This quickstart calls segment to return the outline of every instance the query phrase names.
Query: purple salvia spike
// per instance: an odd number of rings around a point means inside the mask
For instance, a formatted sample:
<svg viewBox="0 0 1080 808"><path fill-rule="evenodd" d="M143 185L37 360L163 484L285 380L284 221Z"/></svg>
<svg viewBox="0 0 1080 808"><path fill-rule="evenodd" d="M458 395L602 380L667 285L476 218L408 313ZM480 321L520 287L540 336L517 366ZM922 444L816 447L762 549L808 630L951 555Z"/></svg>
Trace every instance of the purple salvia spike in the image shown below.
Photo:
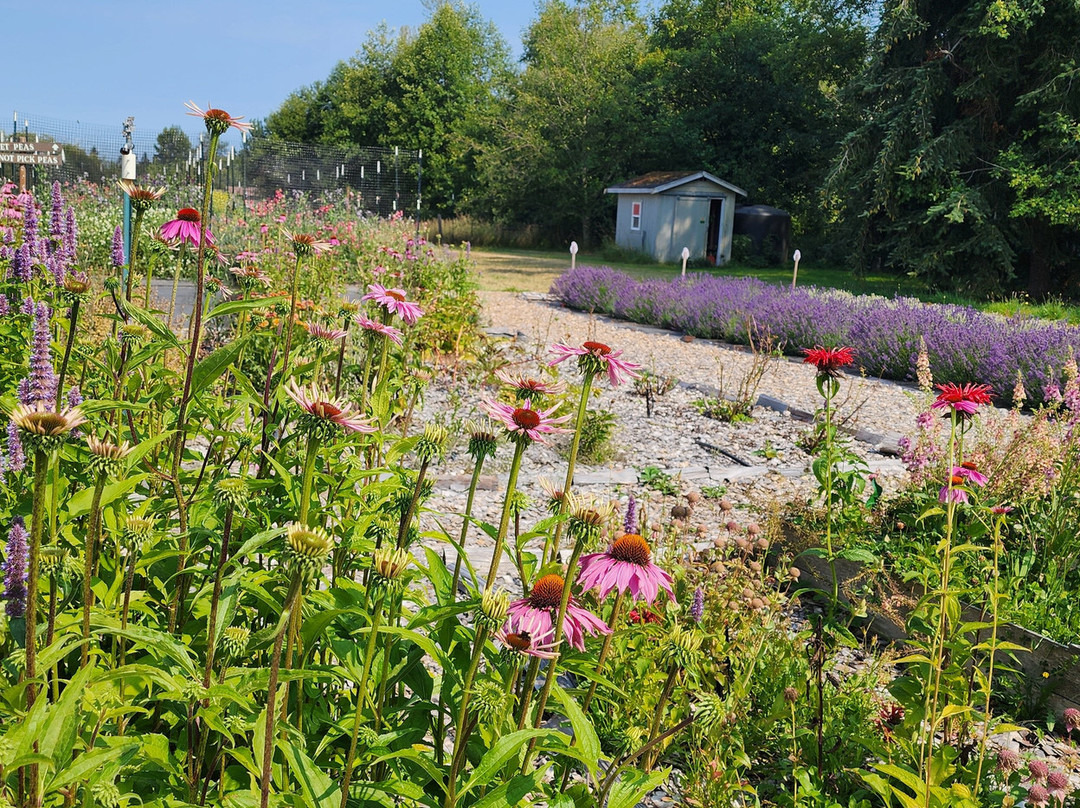
<svg viewBox="0 0 1080 808"><path fill-rule="evenodd" d="M124 243L122 227L118 224L114 232L112 242L112 261L113 267L119 269L125 265Z"/></svg>
<svg viewBox="0 0 1080 808"><path fill-rule="evenodd" d="M40 402L48 403L54 399L56 391L56 378L51 359L51 315L48 305L43 302L38 302L35 312L34 335L30 361L30 387L29 392L30 400L23 402L31 405Z"/></svg>
<svg viewBox="0 0 1080 808"><path fill-rule="evenodd" d="M704 615L704 593L702 587L697 587L694 593L693 600L690 609L690 615L695 623L700 623Z"/></svg>
<svg viewBox="0 0 1080 808"><path fill-rule="evenodd" d="M38 213L32 197L26 193L24 204L24 217L23 215L24 229L23 240L25 244L29 246L31 255L37 258L40 254L40 247L38 239Z"/></svg>
<svg viewBox="0 0 1080 808"><path fill-rule="evenodd" d="M27 594L26 586L28 553L27 533L22 517L15 516L9 532L4 565L4 596L6 613L9 618L18 618L24 616Z"/></svg>
<svg viewBox="0 0 1080 808"><path fill-rule="evenodd" d="M69 206L67 210L65 238L65 249L67 260L70 265L74 265L77 261L78 231L77 223L74 208Z"/></svg>
<svg viewBox="0 0 1080 808"><path fill-rule="evenodd" d="M53 237L54 243L59 244L64 235L64 202L59 181L54 181L52 188L51 203L50 235Z"/></svg>
<svg viewBox="0 0 1080 808"><path fill-rule="evenodd" d="M33 271L33 253L30 244L24 241L20 248L16 251L15 258L12 267L12 273L15 280L21 282L27 282L31 280Z"/></svg>
<svg viewBox="0 0 1080 808"><path fill-rule="evenodd" d="M25 468L25 456L17 428L14 422L9 422L7 430L7 447L9 467L12 471L19 472Z"/></svg>
<svg viewBox="0 0 1080 808"><path fill-rule="evenodd" d="M637 534L637 529L636 500L631 493L627 502L626 511L624 522L624 530L626 533Z"/></svg>
<svg viewBox="0 0 1080 808"><path fill-rule="evenodd" d="M35 311L35 303L32 297L26 296L23 300L21 305L20 312L25 315L32 316Z"/></svg>

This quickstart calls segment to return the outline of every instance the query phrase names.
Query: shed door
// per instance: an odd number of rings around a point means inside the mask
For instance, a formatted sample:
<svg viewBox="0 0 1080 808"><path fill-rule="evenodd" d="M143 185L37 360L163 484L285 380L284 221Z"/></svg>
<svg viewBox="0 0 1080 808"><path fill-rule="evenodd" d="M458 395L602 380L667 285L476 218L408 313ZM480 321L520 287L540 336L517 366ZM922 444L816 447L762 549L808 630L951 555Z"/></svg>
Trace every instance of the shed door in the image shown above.
<svg viewBox="0 0 1080 808"><path fill-rule="evenodd" d="M676 260L681 254L683 247L688 247L691 259L701 258L705 252L709 213L709 198L679 196L676 200L672 228L671 255L667 256L666 261Z"/></svg>

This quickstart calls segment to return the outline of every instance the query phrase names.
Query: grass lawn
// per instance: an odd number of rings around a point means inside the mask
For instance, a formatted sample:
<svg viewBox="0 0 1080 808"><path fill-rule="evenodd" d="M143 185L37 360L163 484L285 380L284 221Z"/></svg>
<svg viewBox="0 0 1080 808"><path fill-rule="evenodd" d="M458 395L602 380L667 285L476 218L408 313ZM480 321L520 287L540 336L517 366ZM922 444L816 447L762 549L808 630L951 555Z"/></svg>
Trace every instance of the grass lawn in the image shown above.
<svg viewBox="0 0 1080 808"><path fill-rule="evenodd" d="M873 275L855 279L848 271L837 268L810 267L803 265L799 269L798 284L842 289L856 294L901 295L917 297L927 302L969 304L982 310L1010 316L1020 314L1054 320L1065 319L1072 324L1080 324L1080 307L1055 301L1034 305L1019 298L991 301L975 302L950 294L932 292L917 280L891 275ZM553 280L570 267L570 256L567 252L498 248L473 248L471 255L481 291L547 292ZM577 257L578 265L608 266L638 278L675 278L680 272L680 265L604 259L602 255L580 252ZM792 264L781 267L755 267L730 264L720 268L688 268L688 273L705 271L722 276L753 276L770 283L788 285L791 281Z"/></svg>

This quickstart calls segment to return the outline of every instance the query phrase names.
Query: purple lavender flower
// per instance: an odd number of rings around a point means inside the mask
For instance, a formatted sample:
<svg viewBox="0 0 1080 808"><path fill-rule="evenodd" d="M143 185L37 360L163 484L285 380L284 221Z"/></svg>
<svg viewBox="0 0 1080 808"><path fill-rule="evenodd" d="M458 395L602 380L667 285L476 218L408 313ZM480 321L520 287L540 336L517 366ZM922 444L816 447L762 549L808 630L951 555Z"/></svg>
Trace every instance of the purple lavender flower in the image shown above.
<svg viewBox="0 0 1080 808"><path fill-rule="evenodd" d="M50 311L46 302L38 302L35 309L34 336L31 350L29 384L25 388L20 383L19 392L21 402L31 406L39 402L50 402L55 398L57 381L51 359L50 332L51 328Z"/></svg>
<svg viewBox="0 0 1080 808"><path fill-rule="evenodd" d="M33 258L31 246L25 241L17 251L16 249L11 271L13 279L19 282L27 282L31 280L33 273Z"/></svg>
<svg viewBox="0 0 1080 808"><path fill-rule="evenodd" d="M114 231L112 242L112 261L113 267L119 269L125 265L124 243L122 227L118 224Z"/></svg>
<svg viewBox="0 0 1080 808"><path fill-rule="evenodd" d="M13 520L9 533L4 565L4 596L6 613L9 618L18 618L24 616L27 594L26 586L28 553L27 534L22 517L16 516Z"/></svg>
<svg viewBox="0 0 1080 808"><path fill-rule="evenodd" d="M64 237L65 257L69 264L74 264L77 260L78 231L74 208L69 206L67 209L65 238Z"/></svg>
<svg viewBox="0 0 1080 808"><path fill-rule="evenodd" d="M694 593L693 600L690 609L690 615L695 623L700 623L703 618L704 612L704 593L702 587L697 587Z"/></svg>
<svg viewBox="0 0 1080 808"><path fill-rule="evenodd" d="M627 503L624 524L624 532L637 534L637 525L636 500L631 493Z"/></svg>
<svg viewBox="0 0 1080 808"><path fill-rule="evenodd" d="M9 422L7 430L7 441L8 461L10 470L17 472L22 471L25 467L25 456L17 428L14 422Z"/></svg>

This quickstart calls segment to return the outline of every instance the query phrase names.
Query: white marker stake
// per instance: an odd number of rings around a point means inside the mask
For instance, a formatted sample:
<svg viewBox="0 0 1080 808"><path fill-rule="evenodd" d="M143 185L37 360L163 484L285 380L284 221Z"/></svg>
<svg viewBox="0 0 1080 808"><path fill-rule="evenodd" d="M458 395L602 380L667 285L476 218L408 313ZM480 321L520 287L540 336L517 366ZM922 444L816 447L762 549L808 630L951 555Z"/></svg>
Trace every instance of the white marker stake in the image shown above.
<svg viewBox="0 0 1080 808"><path fill-rule="evenodd" d="M690 256L690 252L688 247L684 247L681 252L682 264L681 275L685 277L686 271L686 267L688 259Z"/></svg>
<svg viewBox="0 0 1080 808"><path fill-rule="evenodd" d="M579 250L578 245L576 241L572 241L570 245L569 251L571 255L571 269L574 269L576 266L576 256Z"/></svg>
<svg viewBox="0 0 1080 808"><path fill-rule="evenodd" d="M792 290L794 290L796 286L797 274L798 270L798 266L801 259L801 251L796 249L793 255L794 267L792 285Z"/></svg>

